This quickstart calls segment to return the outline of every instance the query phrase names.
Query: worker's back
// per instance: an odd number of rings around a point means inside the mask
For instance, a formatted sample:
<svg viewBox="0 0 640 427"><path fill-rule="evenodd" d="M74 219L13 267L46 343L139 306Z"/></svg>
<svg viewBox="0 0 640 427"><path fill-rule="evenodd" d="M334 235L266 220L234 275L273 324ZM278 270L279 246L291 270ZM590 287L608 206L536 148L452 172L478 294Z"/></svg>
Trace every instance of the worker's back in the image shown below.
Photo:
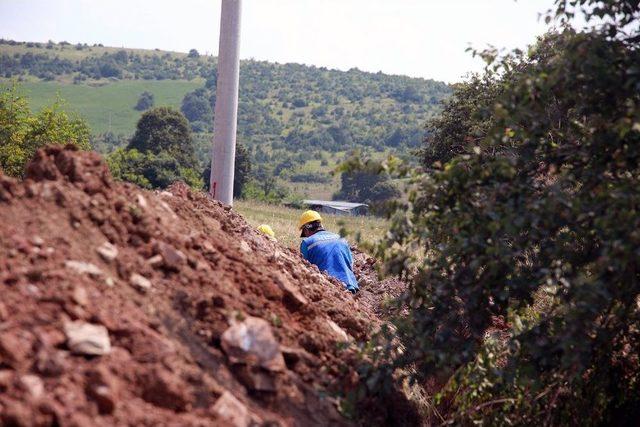
<svg viewBox="0 0 640 427"><path fill-rule="evenodd" d="M303 239L300 249L302 254L308 261L317 266L321 271L325 271L330 275L343 282L348 290L355 291L359 289L357 281L353 272L353 260L350 248L346 240L335 234L323 230L316 233L309 237Z"/></svg>

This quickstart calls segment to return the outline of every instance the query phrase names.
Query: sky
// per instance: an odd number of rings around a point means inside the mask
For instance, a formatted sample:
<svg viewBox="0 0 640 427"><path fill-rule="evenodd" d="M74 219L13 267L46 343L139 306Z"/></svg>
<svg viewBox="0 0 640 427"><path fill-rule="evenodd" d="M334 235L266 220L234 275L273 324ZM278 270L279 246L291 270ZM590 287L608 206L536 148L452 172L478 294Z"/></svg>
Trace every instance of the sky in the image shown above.
<svg viewBox="0 0 640 427"><path fill-rule="evenodd" d="M553 0L400 0L243 0L242 21L241 57L282 63L293 62L346 70L355 67L361 70L428 78L449 82L460 81L468 72L482 70L483 62L465 51L468 47L483 48L489 45L508 49L525 47L547 29L539 14L552 7ZM217 54L221 0L0 0L0 38L28 41L67 41L73 43L101 43L108 46L170 50L186 52L192 48L204 53Z"/></svg>

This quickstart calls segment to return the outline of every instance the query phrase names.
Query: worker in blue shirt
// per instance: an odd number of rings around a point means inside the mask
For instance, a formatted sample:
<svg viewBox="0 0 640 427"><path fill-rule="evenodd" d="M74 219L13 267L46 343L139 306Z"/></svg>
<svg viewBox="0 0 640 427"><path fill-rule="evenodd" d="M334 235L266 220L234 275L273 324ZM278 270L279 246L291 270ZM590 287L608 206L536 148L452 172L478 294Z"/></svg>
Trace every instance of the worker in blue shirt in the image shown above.
<svg viewBox="0 0 640 427"><path fill-rule="evenodd" d="M325 272L339 280L344 284L347 290L355 294L359 288L356 278L353 272L353 257L349 246L345 239L336 234L326 231L321 224L322 219L318 212L311 210L304 212L300 219L299 224L302 240L300 248L302 256L308 261L317 266L320 270Z"/></svg>

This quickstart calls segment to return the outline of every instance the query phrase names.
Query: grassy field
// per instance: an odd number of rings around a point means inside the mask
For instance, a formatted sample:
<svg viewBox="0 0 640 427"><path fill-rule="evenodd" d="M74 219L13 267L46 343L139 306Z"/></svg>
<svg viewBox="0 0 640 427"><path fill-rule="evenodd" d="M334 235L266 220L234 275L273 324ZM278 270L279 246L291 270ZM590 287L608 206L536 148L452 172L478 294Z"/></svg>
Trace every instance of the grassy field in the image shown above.
<svg viewBox="0 0 640 427"><path fill-rule="evenodd" d="M283 244L289 247L298 249L300 242L299 231L297 227L298 220L303 211L289 208L250 201L236 200L233 208L242 215L252 225L256 227L263 223L271 226L276 234L276 238ZM352 243L355 241L355 234L359 232L363 242L374 243L382 238L387 229L387 221L382 219L371 216L350 217L322 214L324 227L329 231L338 232L343 228L348 232L347 236Z"/></svg>
<svg viewBox="0 0 640 427"><path fill-rule="evenodd" d="M52 104L58 96L65 101L65 110L77 113L88 121L93 134L105 133L109 130L116 134L130 135L134 132L136 123L142 113L133 109L142 91L148 91L154 94L156 106L171 106L179 109L183 98L186 93L202 86L202 80L196 79L192 81L181 81L127 80L107 83L102 85L72 84L61 84L57 82L25 82L20 85L21 89L28 98L32 109L38 110L44 106ZM5 80L0 80L0 84L11 84Z"/></svg>

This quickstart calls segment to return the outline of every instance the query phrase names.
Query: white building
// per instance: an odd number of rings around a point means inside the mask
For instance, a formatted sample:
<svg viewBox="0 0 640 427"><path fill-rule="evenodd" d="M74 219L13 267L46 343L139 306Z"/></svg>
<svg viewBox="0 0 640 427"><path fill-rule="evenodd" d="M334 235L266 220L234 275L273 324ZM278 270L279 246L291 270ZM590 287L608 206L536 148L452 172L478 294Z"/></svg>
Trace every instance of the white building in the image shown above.
<svg viewBox="0 0 640 427"><path fill-rule="evenodd" d="M367 215L368 211L368 204L356 203L338 201L308 200L303 200L303 204L308 208L322 213L337 215L349 215L353 216L362 215Z"/></svg>

